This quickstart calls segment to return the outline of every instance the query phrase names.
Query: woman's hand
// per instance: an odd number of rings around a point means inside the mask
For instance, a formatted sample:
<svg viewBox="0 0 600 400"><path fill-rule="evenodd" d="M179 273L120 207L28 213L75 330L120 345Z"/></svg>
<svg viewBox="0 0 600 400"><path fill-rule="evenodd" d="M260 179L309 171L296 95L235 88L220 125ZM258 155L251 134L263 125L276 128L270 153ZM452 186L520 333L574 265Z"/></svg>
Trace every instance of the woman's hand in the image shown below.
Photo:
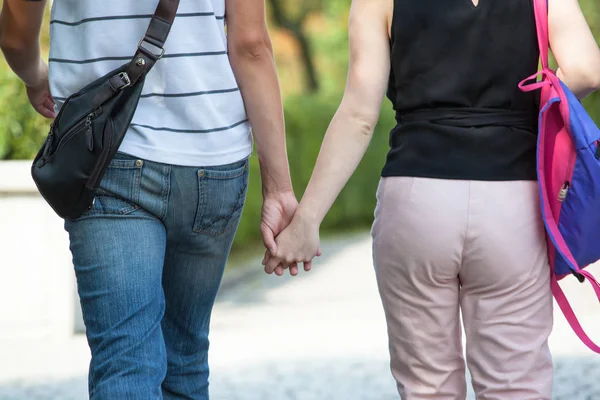
<svg viewBox="0 0 600 400"><path fill-rule="evenodd" d="M298 271L297 267L297 263L304 262L304 271L310 271L313 257L320 255L320 251L319 224L305 217L301 214L297 213L288 227L280 234L276 237L276 251L265 258L265 271L269 274L275 273L280 276L283 275L283 270L289 268L292 275L297 275Z"/></svg>

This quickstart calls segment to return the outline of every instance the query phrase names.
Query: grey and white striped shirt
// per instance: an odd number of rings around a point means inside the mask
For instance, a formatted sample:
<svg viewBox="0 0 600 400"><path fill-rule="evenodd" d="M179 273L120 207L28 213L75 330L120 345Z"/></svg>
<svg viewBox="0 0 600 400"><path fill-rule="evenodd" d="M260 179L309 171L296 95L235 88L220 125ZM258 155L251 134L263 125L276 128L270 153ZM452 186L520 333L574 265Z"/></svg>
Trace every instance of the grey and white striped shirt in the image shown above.
<svg viewBox="0 0 600 400"><path fill-rule="evenodd" d="M178 13L165 47L165 55L148 75L139 105L120 151L145 159L175 165L204 166L228 164L249 156L252 150L252 140L243 102L227 53L227 40L225 32L225 0L181 0ZM64 99L132 58L139 40L143 37L158 0L54 0L51 13L50 76L51 91L59 109Z"/></svg>

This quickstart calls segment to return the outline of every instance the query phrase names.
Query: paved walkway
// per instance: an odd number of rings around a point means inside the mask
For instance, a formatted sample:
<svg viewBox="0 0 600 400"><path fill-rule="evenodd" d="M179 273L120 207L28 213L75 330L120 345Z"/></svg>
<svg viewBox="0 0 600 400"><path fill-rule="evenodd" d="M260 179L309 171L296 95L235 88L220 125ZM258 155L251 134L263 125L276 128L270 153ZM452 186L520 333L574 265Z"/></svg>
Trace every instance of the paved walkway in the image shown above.
<svg viewBox="0 0 600 400"><path fill-rule="evenodd" d="M310 273L297 278L268 276L261 273L253 274L241 283L221 292L213 320L211 361L212 367L211 400L390 400L398 398L389 372L385 324L375 284L370 257L370 238L363 234L350 239L334 241L324 246L324 255ZM87 398L85 371L89 356L84 338L76 337L64 343L48 343L36 338L13 343L0 343L0 400L83 400ZM578 342L558 312L551 344L556 359L555 400L600 400L600 355L595 356ZM594 300L590 289L570 280L564 286L571 296L588 329L600 340L600 308Z"/></svg>

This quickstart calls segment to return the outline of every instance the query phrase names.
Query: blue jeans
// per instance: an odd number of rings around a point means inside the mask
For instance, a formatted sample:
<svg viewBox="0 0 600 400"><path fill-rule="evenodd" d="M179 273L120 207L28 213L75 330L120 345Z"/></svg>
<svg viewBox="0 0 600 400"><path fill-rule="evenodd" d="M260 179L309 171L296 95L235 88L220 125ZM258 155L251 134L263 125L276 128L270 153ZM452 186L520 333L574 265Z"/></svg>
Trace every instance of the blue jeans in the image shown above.
<svg viewBox="0 0 600 400"><path fill-rule="evenodd" d="M79 219L64 223L69 235L88 342L92 353L89 375L89 398L96 400L208 399L208 337L211 312L244 205L248 178L248 160L224 166L195 168L165 165L118 154L110 165L99 188L93 208Z"/></svg>

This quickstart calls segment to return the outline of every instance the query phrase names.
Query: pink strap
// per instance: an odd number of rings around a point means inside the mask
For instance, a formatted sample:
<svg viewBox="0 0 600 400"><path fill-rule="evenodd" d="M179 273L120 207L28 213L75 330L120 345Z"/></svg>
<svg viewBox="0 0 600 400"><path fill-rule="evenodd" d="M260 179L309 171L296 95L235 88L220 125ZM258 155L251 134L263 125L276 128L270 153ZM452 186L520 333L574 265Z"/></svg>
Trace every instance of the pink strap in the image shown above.
<svg viewBox="0 0 600 400"><path fill-rule="evenodd" d="M541 61L543 70L548 68L549 39L548 18L548 0L534 0L534 10L538 40Z"/></svg>
<svg viewBox="0 0 600 400"><path fill-rule="evenodd" d="M552 272L551 281L551 289L556 301L566 318L569 324L573 330L586 346L596 353L600 353L600 348L585 332L573 310L557 280L556 275ZM578 272L584 275L592 285L596 294L600 301L600 286L590 273L582 270Z"/></svg>
<svg viewBox="0 0 600 400"><path fill-rule="evenodd" d="M578 273L584 276L589 281L593 284L594 289L599 300L600 302L600 284L595 278L589 271L581 270L579 270Z"/></svg>
<svg viewBox="0 0 600 400"><path fill-rule="evenodd" d="M525 92L529 92L537 90L543 88L544 86L548 86L552 84L548 79L545 79L549 73L554 73L548 69L544 69L527 78L520 82L518 86L521 91ZM541 77L543 78L540 82L536 80ZM527 83L531 81L533 83Z"/></svg>

